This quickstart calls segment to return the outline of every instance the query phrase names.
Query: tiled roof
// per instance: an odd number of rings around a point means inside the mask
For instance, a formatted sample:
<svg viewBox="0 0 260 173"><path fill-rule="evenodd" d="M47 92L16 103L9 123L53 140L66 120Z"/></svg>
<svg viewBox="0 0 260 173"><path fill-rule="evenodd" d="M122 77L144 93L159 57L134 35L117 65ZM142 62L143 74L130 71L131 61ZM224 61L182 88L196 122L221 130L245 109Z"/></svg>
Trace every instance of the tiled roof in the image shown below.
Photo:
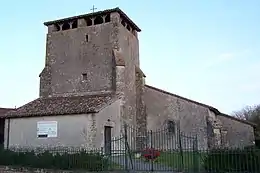
<svg viewBox="0 0 260 173"><path fill-rule="evenodd" d="M105 14L114 12L118 12L123 19L127 21L132 28L139 32L142 30L126 15L121 9L117 7L118 8L109 9L101 11L99 11L92 13L85 14L71 17L67 18L45 22L44 25L48 26L49 25L62 22L68 20L73 20L82 18L95 16Z"/></svg>
<svg viewBox="0 0 260 173"><path fill-rule="evenodd" d="M70 114L74 114L93 113L98 112L98 108L99 108L110 103L114 100L115 96L111 95L95 95L91 96L77 96L61 97L57 97L39 98L28 103L16 109L5 114L6 117L22 117L39 116L60 115Z"/></svg>
<svg viewBox="0 0 260 173"><path fill-rule="evenodd" d="M15 109L9 108L0 108L0 118L4 116L7 112L14 110Z"/></svg>

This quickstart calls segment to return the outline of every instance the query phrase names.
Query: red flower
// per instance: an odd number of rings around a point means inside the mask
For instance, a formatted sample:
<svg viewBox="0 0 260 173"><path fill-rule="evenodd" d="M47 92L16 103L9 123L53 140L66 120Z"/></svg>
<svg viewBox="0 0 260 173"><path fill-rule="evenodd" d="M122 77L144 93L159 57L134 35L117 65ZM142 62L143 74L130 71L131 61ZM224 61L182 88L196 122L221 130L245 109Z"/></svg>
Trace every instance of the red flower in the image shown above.
<svg viewBox="0 0 260 173"><path fill-rule="evenodd" d="M160 156L160 152L157 150L153 148L148 148L144 150L143 149L142 156L147 160L154 160L158 157Z"/></svg>

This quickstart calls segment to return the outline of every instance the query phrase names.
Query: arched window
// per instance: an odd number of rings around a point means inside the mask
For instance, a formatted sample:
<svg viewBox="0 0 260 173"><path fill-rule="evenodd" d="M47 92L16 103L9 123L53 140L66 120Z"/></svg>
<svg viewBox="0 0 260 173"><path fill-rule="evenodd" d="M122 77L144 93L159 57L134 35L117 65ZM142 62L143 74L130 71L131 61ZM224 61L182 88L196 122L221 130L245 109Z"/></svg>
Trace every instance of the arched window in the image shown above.
<svg viewBox="0 0 260 173"><path fill-rule="evenodd" d="M68 22L64 22L62 26L62 30L66 30L70 29L70 24Z"/></svg>
<svg viewBox="0 0 260 173"><path fill-rule="evenodd" d="M79 27L78 26L78 21L76 20L74 21L73 21L72 25L72 29Z"/></svg>
<svg viewBox="0 0 260 173"><path fill-rule="evenodd" d="M168 120L167 125L169 135L170 134L175 134L176 129L175 124L175 122L171 120Z"/></svg>
<svg viewBox="0 0 260 173"><path fill-rule="evenodd" d="M85 20L87 24L87 26L91 26L92 24L92 20L90 18L86 18Z"/></svg>
<svg viewBox="0 0 260 173"><path fill-rule="evenodd" d="M111 18L110 20L110 14L107 14L105 18L105 23L110 22Z"/></svg>
<svg viewBox="0 0 260 173"><path fill-rule="evenodd" d="M103 18L101 16L97 16L94 21L94 25L102 24L103 22Z"/></svg>

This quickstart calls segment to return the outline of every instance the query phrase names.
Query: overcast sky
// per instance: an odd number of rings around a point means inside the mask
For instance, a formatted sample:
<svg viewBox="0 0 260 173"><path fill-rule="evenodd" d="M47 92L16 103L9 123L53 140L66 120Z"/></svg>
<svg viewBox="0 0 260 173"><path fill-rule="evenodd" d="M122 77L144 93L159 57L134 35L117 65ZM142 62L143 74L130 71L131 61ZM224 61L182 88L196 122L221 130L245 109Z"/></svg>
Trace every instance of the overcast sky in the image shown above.
<svg viewBox="0 0 260 173"><path fill-rule="evenodd" d="M43 22L60 18L89 13L94 2L99 11L109 8L119 7L143 30L139 35L141 68L147 76L146 80L148 84L197 101L213 106L225 113L229 113L246 105L252 105L260 103L260 60L259 56L260 46L260 24L259 20L260 12L260 1L256 0L192 0L154 1L141 1L97 0L93 1L79 0L71 0L17 1L0 1L0 11L1 21L0 34L1 38L0 45L0 107L18 107L38 97L39 93L39 74L44 67L45 53L45 45L47 28L43 24Z"/></svg>

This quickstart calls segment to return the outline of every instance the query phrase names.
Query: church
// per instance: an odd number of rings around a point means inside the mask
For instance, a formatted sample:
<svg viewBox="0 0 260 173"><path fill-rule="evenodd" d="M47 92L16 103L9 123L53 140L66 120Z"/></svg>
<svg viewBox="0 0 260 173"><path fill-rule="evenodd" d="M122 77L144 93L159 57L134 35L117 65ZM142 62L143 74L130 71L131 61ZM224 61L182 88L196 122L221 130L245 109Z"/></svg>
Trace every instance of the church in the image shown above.
<svg viewBox="0 0 260 173"><path fill-rule="evenodd" d="M214 107L179 96L146 84L145 79L146 77L140 66L139 57L139 45L138 34L142 30L119 8L115 8L43 23L48 29L46 44L46 50L45 63L40 75L39 97L32 101L20 107L1 114L3 141L5 148L15 147L66 146L93 148L103 148L106 142L121 136L126 132L133 135L131 146L139 147L153 138L155 148L170 149L174 148L181 134L189 134L196 136L198 149L206 149L216 147L242 147L254 144L254 124L233 117L222 113ZM160 135L155 135L159 131ZM152 135L149 137L150 131Z"/></svg>

